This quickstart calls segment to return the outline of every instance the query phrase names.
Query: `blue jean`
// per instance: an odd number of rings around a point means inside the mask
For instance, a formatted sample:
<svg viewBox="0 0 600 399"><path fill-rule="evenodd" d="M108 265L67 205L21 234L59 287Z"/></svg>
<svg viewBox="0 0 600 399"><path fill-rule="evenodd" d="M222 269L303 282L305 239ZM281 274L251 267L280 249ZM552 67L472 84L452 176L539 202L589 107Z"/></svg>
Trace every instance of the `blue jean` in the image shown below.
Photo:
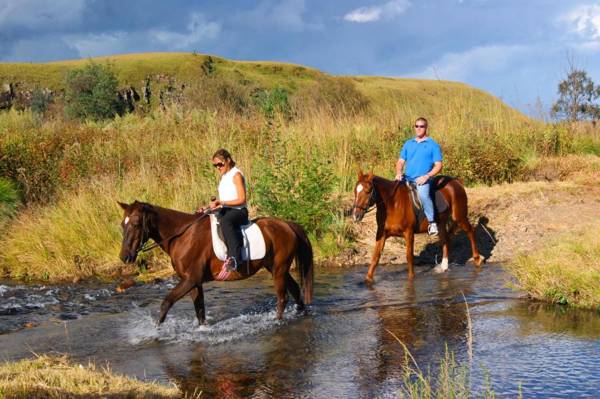
<svg viewBox="0 0 600 399"><path fill-rule="evenodd" d="M427 183L422 185L417 185L417 191L422 204L424 209L424 212L429 222L434 222L434 205L431 197L430 190L430 185L431 184Z"/></svg>

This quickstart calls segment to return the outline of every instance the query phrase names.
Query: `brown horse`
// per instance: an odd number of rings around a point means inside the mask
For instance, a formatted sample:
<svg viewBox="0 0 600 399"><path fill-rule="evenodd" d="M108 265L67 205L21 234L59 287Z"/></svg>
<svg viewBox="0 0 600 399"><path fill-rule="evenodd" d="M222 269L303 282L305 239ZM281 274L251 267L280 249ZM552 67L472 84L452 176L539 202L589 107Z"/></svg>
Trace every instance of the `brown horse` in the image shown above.
<svg viewBox="0 0 600 399"><path fill-rule="evenodd" d="M199 323L205 323L205 308L202 284L216 279L222 270L223 262L216 257L213 250L210 221L205 213L189 214L136 201L131 204L119 203L124 211L124 218L122 222L123 239L120 257L125 263L133 263L146 242L151 239L170 256L172 265L180 280L162 302L158 324L162 323L173 304L187 294L191 293ZM255 221L264 235L267 253L263 259L245 262L227 277L227 281L245 279L255 274L263 266L272 274L277 298L277 319L281 318L287 303L287 291L294 298L298 312L304 312L306 304L310 304L313 292L313 254L311 244L301 225L274 218L260 218ZM303 286L305 303L301 300L299 286L290 274L290 266L295 259L297 265L301 282Z"/></svg>
<svg viewBox="0 0 600 399"><path fill-rule="evenodd" d="M377 223L376 242L368 272L365 279L367 283L373 283L375 270L377 266L387 238L391 236L403 236L406 243L406 254L409 278L414 278L414 234L425 232L427 228L427 219L423 220L417 227L417 219L409 195L408 187L402 182L388 180L378 176L374 176L372 172L366 175L359 171L358 178L354 191L353 217L355 221L360 221L371 206L376 205L376 219ZM444 176L433 181L434 189L441 191L449 206L447 210L436 214L436 221L439 227L439 235L442 246L442 263L438 270L446 270L448 266L448 245L449 241L447 225L450 216L466 233L470 241L475 266L480 266L483 260L478 251L475 241L473 228L468 220L467 196L463 186L458 180Z"/></svg>

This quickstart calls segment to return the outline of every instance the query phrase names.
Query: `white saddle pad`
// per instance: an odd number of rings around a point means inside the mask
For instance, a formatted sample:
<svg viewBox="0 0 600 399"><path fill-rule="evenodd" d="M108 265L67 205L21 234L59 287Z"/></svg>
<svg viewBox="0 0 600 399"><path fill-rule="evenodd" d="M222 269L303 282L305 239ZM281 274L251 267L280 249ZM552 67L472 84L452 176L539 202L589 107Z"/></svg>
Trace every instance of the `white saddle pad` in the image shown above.
<svg viewBox="0 0 600 399"><path fill-rule="evenodd" d="M242 259L247 261L248 259L255 260L264 258L266 251L266 247L264 238L259 226L255 223L251 223L242 227L242 232L244 239L242 254ZM212 242L214 251L217 258L224 261L227 256L227 248L225 243L220 238L218 232L218 222L217 218L213 213L210 215Z"/></svg>

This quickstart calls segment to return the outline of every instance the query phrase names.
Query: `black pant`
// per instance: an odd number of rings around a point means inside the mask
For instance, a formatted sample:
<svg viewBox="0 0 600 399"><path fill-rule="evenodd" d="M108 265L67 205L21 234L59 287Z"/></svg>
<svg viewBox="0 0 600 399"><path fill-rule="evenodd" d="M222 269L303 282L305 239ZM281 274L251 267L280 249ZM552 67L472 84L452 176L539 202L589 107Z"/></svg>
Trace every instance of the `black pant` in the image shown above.
<svg viewBox="0 0 600 399"><path fill-rule="evenodd" d="M235 258L236 262L236 265L240 265L242 261L242 256L243 238L240 226L248 224L248 212L247 208L238 209L232 208L223 208L220 212L220 223L228 253L228 256Z"/></svg>

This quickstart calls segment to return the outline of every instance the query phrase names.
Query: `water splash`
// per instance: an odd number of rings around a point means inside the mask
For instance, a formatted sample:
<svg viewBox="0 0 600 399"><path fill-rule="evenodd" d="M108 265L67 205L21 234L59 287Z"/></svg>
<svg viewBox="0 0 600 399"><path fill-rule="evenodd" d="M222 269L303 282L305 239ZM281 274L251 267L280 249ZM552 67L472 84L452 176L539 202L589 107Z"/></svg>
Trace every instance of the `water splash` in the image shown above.
<svg viewBox="0 0 600 399"><path fill-rule="evenodd" d="M131 321L125 328L125 334L129 343L135 345L154 341L167 342L204 342L212 344L218 344L243 339L284 325L298 316L292 311L286 311L283 320L275 320L275 311L242 314L232 318L221 320L209 325L198 325L196 318L176 315L170 315L160 327L156 327L156 321L148 309L137 308L132 313ZM209 322L213 319L209 314L206 318Z"/></svg>

